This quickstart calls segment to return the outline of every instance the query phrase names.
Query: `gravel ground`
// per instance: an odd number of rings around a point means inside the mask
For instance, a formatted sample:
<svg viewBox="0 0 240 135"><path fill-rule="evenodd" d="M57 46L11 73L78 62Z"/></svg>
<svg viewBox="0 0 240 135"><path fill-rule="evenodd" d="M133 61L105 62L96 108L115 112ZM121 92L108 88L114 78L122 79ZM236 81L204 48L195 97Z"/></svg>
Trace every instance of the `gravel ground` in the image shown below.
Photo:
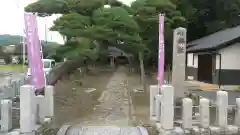
<svg viewBox="0 0 240 135"><path fill-rule="evenodd" d="M76 73L69 78L65 78L65 80L59 81L57 85L55 87L55 110L54 125L58 127L63 125L64 124L71 123L75 121L77 119L87 116L87 115L92 113L95 105L99 104L98 100L97 99L105 88L108 81L112 75L113 71L111 70L102 70L98 72L90 75L86 75L83 77L78 73ZM96 91L89 93L88 93L84 91L89 88L94 88L97 90Z"/></svg>
<svg viewBox="0 0 240 135"><path fill-rule="evenodd" d="M97 100L101 103L94 107L94 112L89 115L87 115L72 122L67 124L71 125L67 132L68 135L83 134L89 135L93 133L96 134L110 134L133 135L138 135L139 133L139 129L137 128L131 128L132 124L131 103L129 97L130 97L130 93L128 93L128 89L126 87L126 79L127 77L125 73L125 69L124 67L120 67L112 76L109 80L107 84L105 89L102 94Z"/></svg>
<svg viewBox="0 0 240 135"><path fill-rule="evenodd" d="M123 67L117 70L109 80L104 91L99 99L100 104L96 105L94 109L94 113L76 122L77 123L78 123L82 126L101 126L105 125L110 126L130 126L131 124L131 114L129 114L129 107L128 92L126 88L126 82L125 84L126 76L125 71Z"/></svg>
<svg viewBox="0 0 240 135"><path fill-rule="evenodd" d="M83 75L78 72L76 72L70 76L64 78L56 84L55 89L55 94L54 98L55 106L53 122L49 125L44 126L38 131L37 135L56 135L59 129L62 125L70 123L73 124L76 120L87 116L92 114L95 106L96 105L100 103L97 100L98 98L105 89L107 83L115 70L115 69L104 68L101 68L94 70L94 72L91 72L87 75ZM20 111L16 110L13 112L14 122L14 127L19 127L19 112ZM96 90L90 93L84 91L90 88L95 88Z"/></svg>
<svg viewBox="0 0 240 135"><path fill-rule="evenodd" d="M143 92L135 92L135 90L139 89L143 89L143 87L140 82L140 74L130 73L128 75L128 87L131 92L131 96L134 110L133 113L133 122L135 126L141 126L145 127L148 131L149 135L158 135L158 131L155 128L155 122L149 120L149 96L147 91L147 94ZM157 83L155 77L156 76L146 76L146 80L147 88L149 88L149 85L153 85Z"/></svg>
<svg viewBox="0 0 240 135"><path fill-rule="evenodd" d="M125 68L119 68L113 75L113 70L109 70L105 69L90 75L81 76L78 72L75 73L69 77L67 77L60 81L58 83L55 87L55 115L52 124L47 126L43 129L42 128L41 134L48 135L55 135L59 128L63 125L72 125L71 130L80 133L80 127L85 126L111 126L115 127L118 126L122 127L131 126L145 126L149 131L151 135L155 135L155 130L149 122L148 105L149 100L146 95L130 95L133 89L139 87L139 76L127 76ZM96 90L89 93L84 90L90 88L96 88ZM132 108L131 100L133 100L134 107ZM137 129L128 128L131 130L137 131ZM100 130L97 127L96 130ZM124 131L128 129L124 128Z"/></svg>

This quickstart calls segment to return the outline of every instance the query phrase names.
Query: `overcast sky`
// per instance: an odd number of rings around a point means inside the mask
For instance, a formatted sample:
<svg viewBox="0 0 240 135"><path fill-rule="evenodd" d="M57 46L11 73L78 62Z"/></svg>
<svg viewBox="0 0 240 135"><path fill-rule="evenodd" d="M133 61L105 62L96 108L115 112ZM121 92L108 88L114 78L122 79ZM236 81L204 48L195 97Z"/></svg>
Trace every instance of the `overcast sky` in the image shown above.
<svg viewBox="0 0 240 135"><path fill-rule="evenodd" d="M23 21L23 10L25 6L31 3L37 1L35 0L0 0L0 34L22 35L23 35L23 26L24 28ZM45 18L38 18L39 35L40 39L44 40L46 36L48 41L53 41L61 43L63 43L62 37L56 32L48 31L46 33L48 34L45 34L45 25L47 26L47 29L53 25L53 21L60 16L58 15L53 15L53 16ZM129 4L134 0L121 0L119 1L124 1L125 4Z"/></svg>

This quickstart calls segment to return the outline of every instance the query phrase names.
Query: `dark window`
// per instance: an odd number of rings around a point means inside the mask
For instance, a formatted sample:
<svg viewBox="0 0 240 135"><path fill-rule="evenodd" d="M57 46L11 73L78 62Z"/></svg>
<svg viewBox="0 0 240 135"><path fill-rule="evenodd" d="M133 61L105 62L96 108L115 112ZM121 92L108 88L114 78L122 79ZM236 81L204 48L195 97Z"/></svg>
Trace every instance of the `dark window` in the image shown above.
<svg viewBox="0 0 240 135"><path fill-rule="evenodd" d="M212 55L212 73L215 74L216 72L216 55Z"/></svg>

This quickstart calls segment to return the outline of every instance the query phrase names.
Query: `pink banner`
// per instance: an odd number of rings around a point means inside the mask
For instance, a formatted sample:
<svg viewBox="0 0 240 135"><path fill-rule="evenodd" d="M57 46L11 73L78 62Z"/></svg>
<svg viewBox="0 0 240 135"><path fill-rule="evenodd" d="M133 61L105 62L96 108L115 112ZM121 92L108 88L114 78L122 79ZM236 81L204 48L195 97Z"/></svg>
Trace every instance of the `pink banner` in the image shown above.
<svg viewBox="0 0 240 135"><path fill-rule="evenodd" d="M165 56L164 51L164 14L159 14L159 44L158 59L158 83L159 89L164 83L164 54Z"/></svg>
<svg viewBox="0 0 240 135"><path fill-rule="evenodd" d="M37 90L40 89L42 89L45 85L45 80L43 68L43 63L41 59L40 47L39 36L38 38L37 20L37 16L33 14L29 13L24 13L25 28L26 36L27 51L28 61L29 66L31 75L31 84L34 85Z"/></svg>

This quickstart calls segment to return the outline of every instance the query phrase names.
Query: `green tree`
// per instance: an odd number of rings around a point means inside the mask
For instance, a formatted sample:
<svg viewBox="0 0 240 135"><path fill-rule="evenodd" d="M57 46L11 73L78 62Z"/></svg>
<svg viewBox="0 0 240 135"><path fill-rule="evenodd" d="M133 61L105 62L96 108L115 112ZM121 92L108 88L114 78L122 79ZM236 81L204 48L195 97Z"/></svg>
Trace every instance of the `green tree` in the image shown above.
<svg viewBox="0 0 240 135"><path fill-rule="evenodd" d="M175 4L177 5L177 9L180 10L184 17L187 18L188 38L189 41L194 40L199 38L210 34L220 30L235 26L240 24L240 16L239 18L240 10L240 1L238 0L233 0L229 1L223 0L210 0L212 1L204 0L199 1L185 0L175 0Z"/></svg>
<svg viewBox="0 0 240 135"><path fill-rule="evenodd" d="M141 38L138 33L139 29L137 24L129 13L131 8L121 3L117 3L121 6L115 6L108 8L104 8L104 4L109 4L116 5L116 1L91 0L53 0L55 4L46 0L41 0L37 2L32 4L31 4L25 8L25 11L42 13L50 15L54 13L64 13L63 16L56 20L51 30L58 31L69 40L73 37L84 37L90 39L102 48L106 48L108 46L116 46L126 51L131 53L135 53L144 48L143 44L141 42ZM125 10L128 9L129 11Z"/></svg>
<svg viewBox="0 0 240 135"><path fill-rule="evenodd" d="M173 29L174 29L180 26L185 27L186 27L186 20L184 16L182 16L182 13L178 10L176 5L172 2L169 0L138 0L134 2L133 2L131 6L134 12L133 16L136 20L140 28L140 35L142 39L144 44L146 45L148 49L147 53L148 57L147 56L148 60L144 63L148 64L152 63L154 60L156 61L158 57L158 38L159 26L158 21L159 23L159 16L158 18L159 13L164 13L165 15L165 26L164 30L165 42L166 62L170 65L172 58L172 37ZM146 63L149 62L151 63Z"/></svg>
<svg viewBox="0 0 240 135"><path fill-rule="evenodd" d="M45 0L40 0L25 7L25 11L32 12L37 12L39 16L55 14L62 13L60 14L64 14L54 22L54 26L50 30L57 31L67 39L66 44L58 49L57 54L61 54L63 56L71 58L77 58L76 56L82 57L86 53L92 56L86 56L95 60L96 56L89 53L89 52L93 52L98 55L106 51L108 46L114 46L134 55L137 56L138 52L145 49L140 35L139 34L139 29L138 25L130 13L132 12L131 8L123 4L113 0L112 1L100 0L55 0L51 1ZM87 43L83 42L75 41L80 38L89 40ZM105 7L106 3L110 5L110 7Z"/></svg>

